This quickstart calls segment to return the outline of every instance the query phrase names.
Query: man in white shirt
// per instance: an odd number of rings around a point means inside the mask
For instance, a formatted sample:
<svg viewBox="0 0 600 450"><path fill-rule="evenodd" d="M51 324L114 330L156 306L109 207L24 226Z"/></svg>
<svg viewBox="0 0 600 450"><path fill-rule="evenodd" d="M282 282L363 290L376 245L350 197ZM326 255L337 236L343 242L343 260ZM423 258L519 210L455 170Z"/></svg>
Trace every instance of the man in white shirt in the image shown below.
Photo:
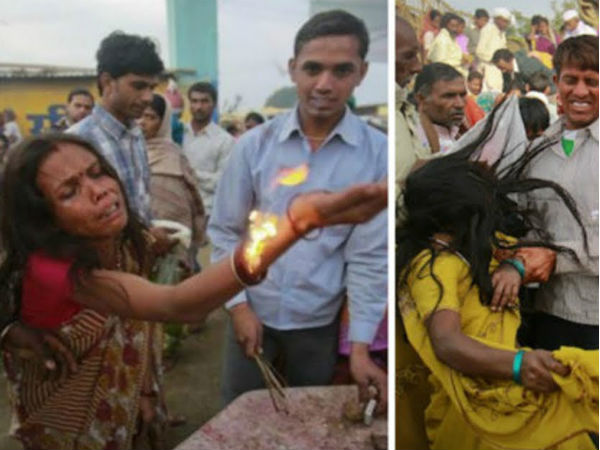
<svg viewBox="0 0 600 450"><path fill-rule="evenodd" d="M428 53L428 58L430 62L434 63L438 62L447 64L453 67L460 72L463 76L467 76L467 72L463 64L464 60L462 50L456 41L456 37L458 33L461 18L455 14L451 13L446 13L442 18L441 24L442 28L434 40Z"/></svg>
<svg viewBox="0 0 600 450"><path fill-rule="evenodd" d="M593 28L586 24L580 19L577 11L573 9L564 12L562 17L565 25L565 30L564 39L566 39L582 35L592 35L596 36L597 32Z"/></svg>
<svg viewBox="0 0 600 450"><path fill-rule="evenodd" d="M199 179L198 189L205 207L207 216L212 213L213 199L217 184L225 167L225 165L235 141L232 136L212 121L212 116L217 103L217 91L210 83L200 82L192 85L188 91L188 98L190 102L191 121L185 128L183 143L183 150Z"/></svg>
<svg viewBox="0 0 600 450"><path fill-rule="evenodd" d="M16 121L16 115L12 109L7 108L2 112L4 121L3 123L2 132L8 139L11 146L18 145L23 139L20 129Z"/></svg>
<svg viewBox="0 0 600 450"><path fill-rule="evenodd" d="M493 54L498 50L506 47L506 38L505 31L510 23L512 15L506 8L496 8L493 12L493 22L489 22L481 29L479 41L476 50L476 56L480 62L480 70L484 75L484 91L491 91L502 92L503 82L502 72L492 63Z"/></svg>

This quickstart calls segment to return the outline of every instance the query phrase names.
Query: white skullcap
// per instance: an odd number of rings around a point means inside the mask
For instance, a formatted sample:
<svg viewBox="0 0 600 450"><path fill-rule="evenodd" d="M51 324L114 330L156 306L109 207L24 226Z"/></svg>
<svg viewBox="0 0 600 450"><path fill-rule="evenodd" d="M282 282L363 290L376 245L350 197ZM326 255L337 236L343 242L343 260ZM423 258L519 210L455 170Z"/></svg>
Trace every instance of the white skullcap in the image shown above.
<svg viewBox="0 0 600 450"><path fill-rule="evenodd" d="M579 18L578 12L576 10L572 9L571 9L564 12L562 17L564 22L566 22L570 20L575 18Z"/></svg>
<svg viewBox="0 0 600 450"><path fill-rule="evenodd" d="M506 8L502 7L498 7L493 10L492 18L493 17L500 17L510 21L512 20L512 15L510 11Z"/></svg>

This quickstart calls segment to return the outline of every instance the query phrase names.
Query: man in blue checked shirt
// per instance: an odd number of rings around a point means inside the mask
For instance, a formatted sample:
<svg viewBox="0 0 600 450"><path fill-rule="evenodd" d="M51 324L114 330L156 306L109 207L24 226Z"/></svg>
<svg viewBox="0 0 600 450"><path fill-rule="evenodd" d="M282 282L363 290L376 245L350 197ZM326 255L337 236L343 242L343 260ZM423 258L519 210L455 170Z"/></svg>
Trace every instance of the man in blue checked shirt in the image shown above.
<svg viewBox="0 0 600 450"><path fill-rule="evenodd" d="M289 61L289 72L297 88L298 103L293 110L253 129L242 136L233 150L217 190L208 232L214 247L213 260L221 259L232 251L245 232L250 211L254 209L279 215L285 214L290 201L298 193L317 189L336 191L354 184L378 181L387 176L387 137L367 125L350 111L345 104L366 74L369 37L363 21L341 10L315 14L296 34L293 58ZM350 370L364 397L370 384L378 388L380 409L384 409L387 401L387 374L369 358L368 348L383 317L387 301L387 219L384 211L368 223L355 226L336 226L300 241L272 266L263 282L244 291L226 305L231 319L228 326L224 366L223 399L226 404L245 391L264 387L259 369L251 357L261 350L269 361L280 355L285 362L284 375L291 386L323 385L331 382L338 346L338 315L344 296L349 298L350 320L349 338L351 342ZM301 184L291 185L289 173L302 173L307 166L309 172Z"/></svg>
<svg viewBox="0 0 600 450"><path fill-rule="evenodd" d="M141 130L135 122L141 115L152 99L153 93L164 67L151 39L116 31L104 38L97 53L97 84L101 99L90 115L67 130L92 142L114 168L124 186L129 203L142 222L148 226L151 225L150 195L149 190L150 175L144 138ZM167 250L171 244L165 231L155 228L150 228L151 233L158 240L153 250L160 254Z"/></svg>

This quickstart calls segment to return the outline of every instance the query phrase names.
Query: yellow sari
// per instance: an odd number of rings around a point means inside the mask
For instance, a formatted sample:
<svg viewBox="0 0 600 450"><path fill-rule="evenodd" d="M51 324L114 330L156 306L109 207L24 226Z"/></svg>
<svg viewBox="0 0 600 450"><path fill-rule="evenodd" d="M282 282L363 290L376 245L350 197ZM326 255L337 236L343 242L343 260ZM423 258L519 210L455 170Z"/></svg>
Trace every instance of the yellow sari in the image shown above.
<svg viewBox="0 0 600 450"><path fill-rule="evenodd" d="M458 255L445 250L437 256L432 270L429 266L431 251L425 250L415 258L405 286L399 293L399 306L408 340L430 372L429 380L432 387L431 400L425 412L425 427L431 449L456 450L461 449L595 449L588 432L598 432L598 352L564 347L554 353L555 358L572 368L568 377L553 376L561 389L551 394L536 393L508 380L489 379L468 377L445 365L436 358L427 330L425 321L432 312L438 310L453 310L461 315L462 333L491 347L509 350L516 349L516 333L521 320L517 310L494 312L480 303L478 288L472 287L468 264ZM440 300L440 289L431 275L432 271L443 286L443 294Z"/></svg>

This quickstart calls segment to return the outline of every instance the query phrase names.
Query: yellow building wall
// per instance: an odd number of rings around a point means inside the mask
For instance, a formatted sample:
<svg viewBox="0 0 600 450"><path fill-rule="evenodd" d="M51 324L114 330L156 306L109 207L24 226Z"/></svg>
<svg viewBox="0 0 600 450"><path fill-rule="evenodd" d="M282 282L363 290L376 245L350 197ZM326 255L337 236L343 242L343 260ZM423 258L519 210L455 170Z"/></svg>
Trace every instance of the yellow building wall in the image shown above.
<svg viewBox="0 0 600 450"><path fill-rule="evenodd" d="M65 108L69 92L76 88L86 88L91 92L97 103L100 99L96 86L96 76L91 77L30 79L24 78L0 79L0 111L9 108L15 111L18 124L23 136L27 136L49 130L51 125L65 115ZM157 87L156 92L161 93L165 91L166 83L162 83Z"/></svg>
<svg viewBox="0 0 600 450"><path fill-rule="evenodd" d="M79 77L77 78L58 78L30 79L24 78L4 79L0 80L0 110L7 108L13 109L16 113L17 121L23 135L39 134L43 130L48 130L51 124L61 118L65 113L65 106L68 94L71 90L79 87L88 89L97 101L96 77Z"/></svg>

